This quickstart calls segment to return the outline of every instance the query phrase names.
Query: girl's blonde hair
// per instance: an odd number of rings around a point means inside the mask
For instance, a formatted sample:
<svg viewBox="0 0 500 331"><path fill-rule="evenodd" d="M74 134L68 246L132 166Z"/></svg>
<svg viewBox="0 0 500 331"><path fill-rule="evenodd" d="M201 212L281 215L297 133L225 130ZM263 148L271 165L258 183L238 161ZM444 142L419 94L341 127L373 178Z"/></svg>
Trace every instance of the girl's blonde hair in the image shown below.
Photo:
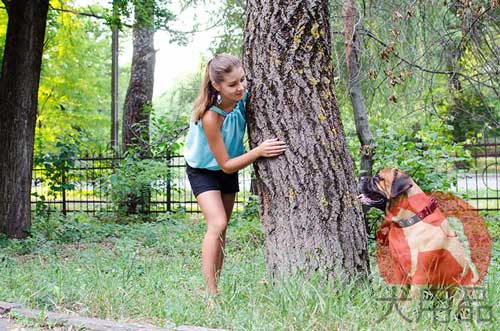
<svg viewBox="0 0 500 331"><path fill-rule="evenodd" d="M194 104L194 111L193 118L195 125L202 118L204 114L211 106L215 104L218 92L212 85L212 82L219 84L224 80L224 75L231 72L235 68L242 67L241 63L239 59L232 55L223 53L216 56L208 62L202 82L199 94Z"/></svg>

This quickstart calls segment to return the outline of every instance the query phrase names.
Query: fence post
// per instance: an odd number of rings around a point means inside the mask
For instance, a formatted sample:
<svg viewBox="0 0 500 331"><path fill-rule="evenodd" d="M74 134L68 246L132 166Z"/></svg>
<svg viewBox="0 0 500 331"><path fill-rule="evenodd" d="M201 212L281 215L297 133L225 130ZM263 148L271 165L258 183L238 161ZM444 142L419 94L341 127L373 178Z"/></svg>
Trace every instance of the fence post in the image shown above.
<svg viewBox="0 0 500 331"><path fill-rule="evenodd" d="M167 198L167 211L170 212L171 210L171 158L170 149L167 149L167 155L166 153L167 163L167 190L166 194Z"/></svg>
<svg viewBox="0 0 500 331"><path fill-rule="evenodd" d="M63 165L62 172L62 205L63 203L62 209L63 215L67 216L66 201L66 177L65 172L66 174L66 169Z"/></svg>

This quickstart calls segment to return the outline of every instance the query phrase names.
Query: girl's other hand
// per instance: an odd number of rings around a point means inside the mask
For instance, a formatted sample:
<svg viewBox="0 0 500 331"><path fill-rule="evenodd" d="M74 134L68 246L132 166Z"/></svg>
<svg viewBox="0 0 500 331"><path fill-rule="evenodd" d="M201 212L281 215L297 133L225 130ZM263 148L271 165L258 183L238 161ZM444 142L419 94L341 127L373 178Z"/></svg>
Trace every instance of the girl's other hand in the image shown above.
<svg viewBox="0 0 500 331"><path fill-rule="evenodd" d="M259 155L262 157L272 157L277 156L281 154L285 151L287 147L285 143L277 138L272 138L274 139L268 139L261 143L258 147Z"/></svg>

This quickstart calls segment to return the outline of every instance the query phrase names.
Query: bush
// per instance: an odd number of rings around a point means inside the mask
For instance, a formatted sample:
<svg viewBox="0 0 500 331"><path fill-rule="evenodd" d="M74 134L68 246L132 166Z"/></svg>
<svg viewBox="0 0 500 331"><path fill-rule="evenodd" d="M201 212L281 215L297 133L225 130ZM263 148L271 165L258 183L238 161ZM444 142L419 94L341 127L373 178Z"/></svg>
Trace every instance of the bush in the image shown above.
<svg viewBox="0 0 500 331"><path fill-rule="evenodd" d="M454 184L454 165L458 162L470 162L470 155L463 149L463 143L453 143L452 127L445 124L437 118L428 117L423 124L417 123L412 126L406 125L393 125L388 121L380 123L374 131L374 145L375 149L374 160L374 172L381 168L395 167L407 172L424 191L448 191Z"/></svg>
<svg viewBox="0 0 500 331"><path fill-rule="evenodd" d="M120 215L127 215L140 213L143 214L148 214L150 209L150 201L152 192L159 189L153 184L159 180L164 179L168 172L164 163L156 160L146 159L141 159L136 153L125 157L120 163L113 174L103 180L106 181L104 188L105 193L110 193L113 204Z"/></svg>

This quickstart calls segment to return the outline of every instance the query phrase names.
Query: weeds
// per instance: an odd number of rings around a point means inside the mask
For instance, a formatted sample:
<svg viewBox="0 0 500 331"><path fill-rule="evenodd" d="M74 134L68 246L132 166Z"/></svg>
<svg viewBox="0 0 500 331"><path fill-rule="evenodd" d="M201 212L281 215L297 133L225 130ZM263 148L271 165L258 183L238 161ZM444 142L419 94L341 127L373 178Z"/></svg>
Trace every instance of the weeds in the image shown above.
<svg viewBox="0 0 500 331"><path fill-rule="evenodd" d="M0 239L0 300L21 303L36 309L118 320L143 320L168 328L186 324L237 330L381 330L405 328L423 330L459 329L482 330L498 330L497 320L487 321L479 320L477 307L471 321L461 321L453 314L448 322L434 320L431 313L423 314L419 321L407 322L390 302L391 288L384 283L375 271L368 280L345 283L327 281L319 274L307 281L295 276L275 283L270 279L266 269L262 235L258 218L248 212L235 215L228 228L227 255L220 282L220 294L209 309L204 299L204 285L200 269L200 248L206 225L198 215L163 214L154 222L141 223L124 221L120 224L108 223L83 214L70 215L66 218L53 214L50 220L34 220L32 237L25 241ZM487 281L485 301L477 306L489 307L496 311L500 295L498 287L499 273L497 259L493 258ZM493 252L498 252L498 241L495 239ZM372 270L378 270L373 260ZM491 227L498 232L498 224Z"/></svg>

